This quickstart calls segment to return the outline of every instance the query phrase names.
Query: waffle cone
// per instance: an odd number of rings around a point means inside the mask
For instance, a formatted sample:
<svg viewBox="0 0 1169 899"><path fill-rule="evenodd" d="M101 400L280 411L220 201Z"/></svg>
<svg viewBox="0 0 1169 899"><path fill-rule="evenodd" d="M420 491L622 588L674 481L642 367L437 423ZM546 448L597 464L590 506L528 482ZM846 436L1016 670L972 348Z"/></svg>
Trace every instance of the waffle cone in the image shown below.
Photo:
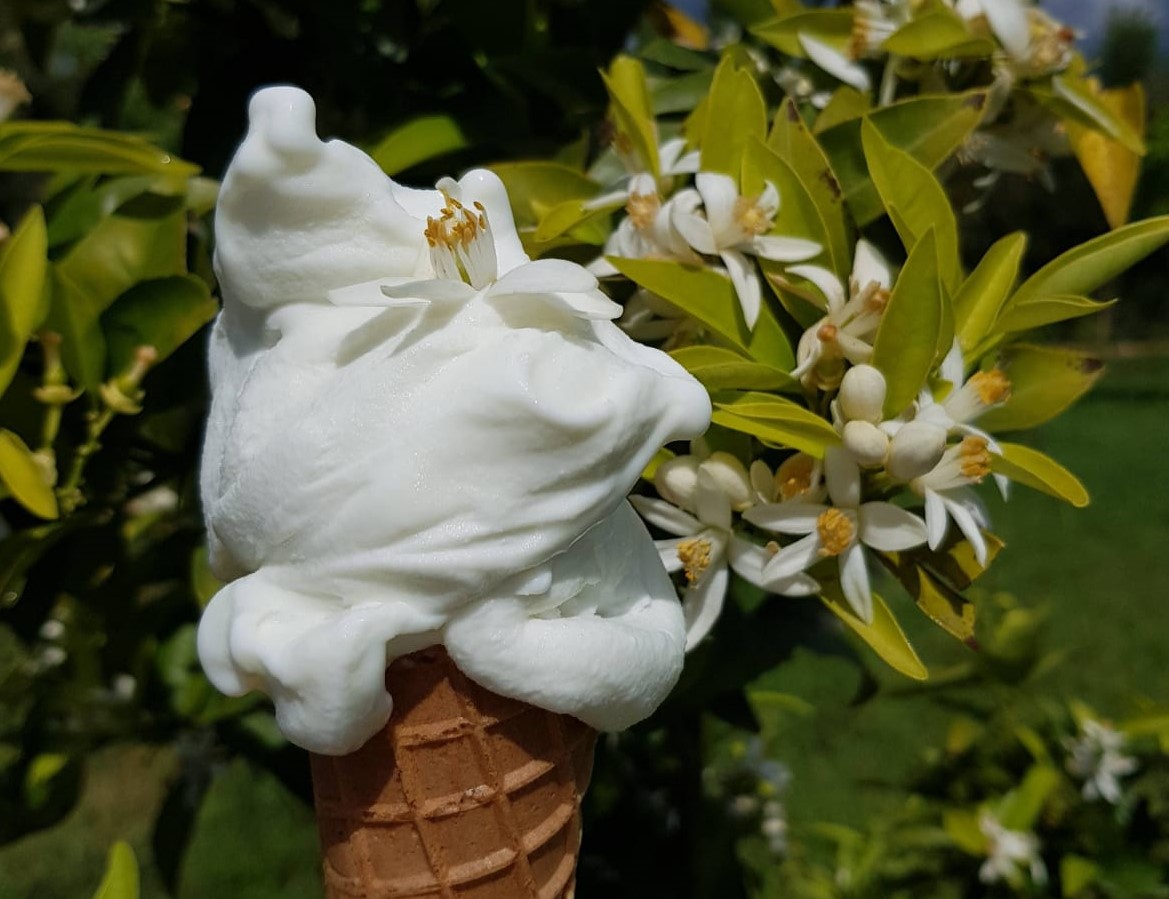
<svg viewBox="0 0 1169 899"><path fill-rule="evenodd" d="M407 897L441 897L445 899L572 899L581 832L580 803L591 773L595 732L578 720L493 694L464 677L441 647L433 647L396 660L387 671L387 685L395 704L389 724L358 751L344 757L311 756L317 820L323 850L325 887L327 899L403 899Z"/></svg>

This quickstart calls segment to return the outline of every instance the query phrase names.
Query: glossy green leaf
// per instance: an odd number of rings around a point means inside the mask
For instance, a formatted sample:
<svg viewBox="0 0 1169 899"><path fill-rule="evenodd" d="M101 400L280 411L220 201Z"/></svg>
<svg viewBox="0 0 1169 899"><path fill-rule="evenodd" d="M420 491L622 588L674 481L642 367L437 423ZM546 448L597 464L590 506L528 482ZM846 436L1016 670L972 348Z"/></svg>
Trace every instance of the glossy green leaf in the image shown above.
<svg viewBox="0 0 1169 899"><path fill-rule="evenodd" d="M702 134L699 144L702 171L722 172L738 180L746 149L753 141L765 139L767 128L766 103L752 73L735 65L734 58L728 55L723 58L715 72L711 89L706 101L707 107Z"/></svg>
<svg viewBox="0 0 1169 899"><path fill-rule="evenodd" d="M0 245L0 395L7 389L23 355L26 344L43 313L43 302L47 265L47 235L45 222L41 208L35 205L27 214L9 238Z"/></svg>
<svg viewBox="0 0 1169 899"><path fill-rule="evenodd" d="M747 329L734 288L728 278L705 267L689 266L675 261L608 257L618 271L640 286L662 297L759 362L781 371L791 371L795 366L794 355L790 343L765 303L752 332Z"/></svg>
<svg viewBox="0 0 1169 899"><path fill-rule="evenodd" d="M1074 855L1066 855L1060 860L1059 875L1061 890L1061 894L1064 899L1074 899L1081 894L1098 879L1100 871L1099 867L1089 859Z"/></svg>
<svg viewBox="0 0 1169 899"><path fill-rule="evenodd" d="M1103 373L1103 362L1089 354L1058 348L1018 344L1003 353L997 362L1011 381L1011 395L1003 406L991 410L979 419L979 426L994 432L1025 429L1037 426L1059 415L1091 388Z"/></svg>
<svg viewBox="0 0 1169 899"><path fill-rule="evenodd" d="M47 480L43 469L34 458L32 452L20 437L6 429L0 429L0 478L15 500L32 513L43 519L56 519L59 513L56 498Z"/></svg>
<svg viewBox="0 0 1169 899"><path fill-rule="evenodd" d="M1070 70L1052 77L1050 93L1037 88L1033 90L1042 102L1061 115L1099 130L1116 140L1126 148L1139 155L1145 155L1146 145L1140 134L1121 116L1099 99L1087 79Z"/></svg>
<svg viewBox="0 0 1169 899"><path fill-rule="evenodd" d="M108 372L112 375L123 372L132 364L136 349L141 346L152 346L157 352L157 362L165 359L216 315L218 304L204 281L194 275L181 275L141 282L120 296L102 316L101 321L108 347Z"/></svg>
<svg viewBox="0 0 1169 899"><path fill-rule="evenodd" d="M884 206L889 213L907 251L912 250L928 230L934 232L938 257L938 271L944 285L951 291L957 290L961 280L957 222L945 191L929 169L885 140L875 125L867 119L862 125L862 141L870 175Z"/></svg>
<svg viewBox="0 0 1169 899"><path fill-rule="evenodd" d="M1090 500L1087 491L1079 480L1065 468L1039 451L1017 444L999 443L1001 454L992 454L992 470L1014 481L1068 502L1079 509L1087 506Z"/></svg>
<svg viewBox="0 0 1169 899"><path fill-rule="evenodd" d="M931 170L950 157L981 120L986 103L986 92L972 91L963 94L925 95L897 102L873 111L863 119L876 126L885 140ZM853 119L826 130L818 137L843 188L846 202L858 224L863 226L879 217L884 211L880 197L870 178L863 151L861 136L861 119Z"/></svg>
<svg viewBox="0 0 1169 899"><path fill-rule="evenodd" d="M942 306L944 299L939 279L936 250L932 231L927 231L911 252L894 286L874 342L872 364L884 374L887 384L885 416L891 418L899 414L917 397L935 363L943 319Z"/></svg>
<svg viewBox="0 0 1169 899"><path fill-rule="evenodd" d="M869 94L848 85L842 85L832 93L827 104L815 118L813 132L819 134L839 124L860 118L872 109L872 100Z"/></svg>
<svg viewBox="0 0 1169 899"><path fill-rule="evenodd" d="M1028 240L1025 232L1015 232L1000 239L994 244L959 288L954 297L955 332L963 353L968 355L990 331L1002 307L1015 284Z"/></svg>
<svg viewBox="0 0 1169 899"><path fill-rule="evenodd" d="M1114 305L1117 301L1098 302L1085 297L1069 296L1045 296L1016 302L1013 298L1002 311L992 330L992 334L1005 334L1034 329L1053 323L1094 314Z"/></svg>
<svg viewBox="0 0 1169 899"><path fill-rule="evenodd" d="M670 355L711 391L732 389L756 390L790 389L798 383L787 373L744 357L737 352L726 348L711 346L691 346L671 351Z"/></svg>
<svg viewBox="0 0 1169 899"><path fill-rule="evenodd" d="M995 50L995 44L988 39L974 37L961 17L948 8L936 8L923 15L914 18L899 28L883 42L881 49L889 53L921 60L932 60L943 58L982 57L990 59Z"/></svg>
<svg viewBox="0 0 1169 899"><path fill-rule="evenodd" d="M755 436L770 443L802 450L818 458L822 457L826 448L840 444L840 437L828 421L798 403L772 394L749 391L734 396L716 395L714 399L714 423Z"/></svg>
<svg viewBox="0 0 1169 899"><path fill-rule="evenodd" d="M821 595L822 602L842 621L865 642L888 664L903 675L915 680L923 681L928 679L929 672L909 642L900 626L885 602L880 596L874 593L872 597L873 603L873 624L867 624L857 617L841 596Z"/></svg>
<svg viewBox="0 0 1169 899"><path fill-rule="evenodd" d="M1048 799L1059 783L1061 775L1054 767L1044 764L1036 764L1030 768L1020 784L1003 798L996 810L996 816L1005 829L1026 832L1034 828Z"/></svg>
<svg viewBox="0 0 1169 899"><path fill-rule="evenodd" d="M75 125L71 123L21 120L0 123L0 170L28 172L87 172L97 174L167 174L182 177L198 174L198 166L180 159L136 136Z"/></svg>
<svg viewBox="0 0 1169 899"><path fill-rule="evenodd" d="M139 874L137 860L132 848L123 840L114 844L109 853L105 875L97 891L94 895L94 899L139 899Z"/></svg>
<svg viewBox="0 0 1169 899"><path fill-rule="evenodd" d="M1104 234L1066 252L1045 265L1021 285L1012 300L1017 303L1044 296L1087 296L1102 285L1169 242L1169 216L1162 216L1133 223Z"/></svg>
<svg viewBox="0 0 1169 899"><path fill-rule="evenodd" d="M810 35L831 45L843 47L851 35L853 26L853 12L846 9L832 9L812 10L802 9L801 11L764 22L750 29L752 33L788 56L803 58L806 54L799 40L799 34Z"/></svg>
<svg viewBox="0 0 1169 899"><path fill-rule="evenodd" d="M831 266L841 278L847 277L851 271L851 247L842 190L823 149L804 123L796 104L789 98L783 102L777 111L767 141L767 146L790 167L813 202L823 223Z"/></svg>
<svg viewBox="0 0 1169 899"><path fill-rule="evenodd" d="M552 208L568 201L592 198L600 191L600 185L576 169L559 163L535 161L495 164L490 168L499 176L507 189L517 227L524 229L535 229Z"/></svg>
<svg viewBox="0 0 1169 899"><path fill-rule="evenodd" d="M583 199L571 199L558 204L550 209L541 219L534 235L534 240L539 243L551 241L566 234L575 233L585 242L589 242L599 245L603 244L607 235L604 231L586 232L580 229L581 225L595 218L606 216L622 206L620 200L608 206L595 207L588 205L588 201Z"/></svg>
<svg viewBox="0 0 1169 899"><path fill-rule="evenodd" d="M656 125L654 121L651 99L644 69L639 61L629 56L619 55L613 61L607 73L603 72L602 77L610 97L610 110L617 131L630 141L634 153L645 169L657 177L660 173Z"/></svg>
<svg viewBox="0 0 1169 899"><path fill-rule="evenodd" d="M922 612L950 635L967 645L975 648L975 605L908 558L902 558L894 572Z"/></svg>
<svg viewBox="0 0 1169 899"><path fill-rule="evenodd" d="M423 162L468 147L468 142L457 122L448 115L438 114L418 117L396 128L384 138L370 151L370 155L386 174L392 176Z"/></svg>

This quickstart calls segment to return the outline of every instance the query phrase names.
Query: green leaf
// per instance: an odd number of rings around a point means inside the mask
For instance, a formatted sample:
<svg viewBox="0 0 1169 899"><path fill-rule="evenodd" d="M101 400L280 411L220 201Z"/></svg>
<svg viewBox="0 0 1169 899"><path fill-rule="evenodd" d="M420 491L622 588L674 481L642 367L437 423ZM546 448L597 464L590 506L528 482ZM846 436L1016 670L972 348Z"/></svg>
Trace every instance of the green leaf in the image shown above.
<svg viewBox="0 0 1169 899"><path fill-rule="evenodd" d="M588 206L585 199L571 199L558 204L550 209L541 218L533 239L538 243L546 243L573 231L583 224L595 218L608 215L620 207L620 200L611 205L596 207ZM603 231L596 234L586 233L576 234L585 242L594 242L596 246L603 244L607 236Z"/></svg>
<svg viewBox="0 0 1169 899"><path fill-rule="evenodd" d="M1049 797L1058 785L1060 780L1060 774L1055 768L1045 764L1036 764L1029 769L1021 784L1005 796L996 809L996 816L1005 829L1025 832L1033 829Z"/></svg>
<svg viewBox="0 0 1169 899"><path fill-rule="evenodd" d="M953 11L946 8L936 8L908 22L887 38L882 45L882 50L889 53L921 60L972 57L991 58L996 48L992 41L975 37L967 27L965 21Z"/></svg>
<svg viewBox="0 0 1169 899"><path fill-rule="evenodd" d="M841 123L860 118L872 109L872 99L868 94L848 85L842 85L833 92L827 104L815 118L813 132L819 134Z"/></svg>
<svg viewBox="0 0 1169 899"><path fill-rule="evenodd" d="M94 895L94 899L139 899L139 873L137 861L132 848L125 841L118 841L112 847L109 853L105 875L97 891Z"/></svg>
<svg viewBox="0 0 1169 899"><path fill-rule="evenodd" d="M978 816L974 811L949 809L943 812L943 826L946 832L958 847L968 854L979 856L985 855L988 847L988 840L980 828Z"/></svg>
<svg viewBox="0 0 1169 899"><path fill-rule="evenodd" d="M44 470L37 462L32 453L21 438L7 429L0 429L0 478L16 500L29 511L43 519L56 519L59 513L55 496L46 479Z"/></svg>
<svg viewBox="0 0 1169 899"><path fill-rule="evenodd" d="M80 126L65 122L11 121L0 123L0 170L27 172L85 172L97 174L163 174L186 177L199 173L199 167L183 160L133 135Z"/></svg>
<svg viewBox="0 0 1169 899"><path fill-rule="evenodd" d="M1146 145L1140 134L1121 116L1103 102L1093 90L1089 80L1070 70L1052 77L1050 91L1035 86L1031 90L1032 94L1042 103L1060 116L1103 132L1137 155L1146 154Z"/></svg>
<svg viewBox="0 0 1169 899"><path fill-rule="evenodd" d="M874 593L873 598L873 624L867 624L855 615L842 597L833 595L821 595L821 600L832 612L863 640L889 665L902 674L912 679L921 681L928 680L928 669L921 661L885 602L880 596Z"/></svg>
<svg viewBox="0 0 1169 899"><path fill-rule="evenodd" d="M950 635L972 648L977 646L975 638L975 605L906 557L896 566L895 573L921 611Z"/></svg>
<svg viewBox="0 0 1169 899"><path fill-rule="evenodd" d="M141 346L152 346L157 352L157 361L161 362L212 319L218 310L218 304L204 281L192 274L141 282L126 292L100 317L108 347L108 374L122 373L132 364L136 349Z"/></svg>
<svg viewBox="0 0 1169 899"><path fill-rule="evenodd" d="M847 9L832 10L802 10L792 15L782 16L752 27L751 32L788 56L803 58L807 56L799 40L799 34L807 34L842 49L853 32L853 12Z"/></svg>
<svg viewBox="0 0 1169 899"><path fill-rule="evenodd" d="M1026 249L1028 238L1025 232L1015 232L1000 239L990 248L971 274L964 281L954 297L955 330L962 352L968 355L990 331L1017 278L1021 261Z"/></svg>
<svg viewBox="0 0 1169 899"><path fill-rule="evenodd" d="M1013 298L1013 303L1045 296L1086 296L1111 279L1169 242L1169 216L1160 216L1127 225L1093 239L1064 253L1044 266L1021 285Z"/></svg>
<svg viewBox="0 0 1169 899"><path fill-rule="evenodd" d="M1103 365L1100 360L1088 354L1072 350L1023 344L1016 344L999 357L998 366L1004 370L1011 382L1011 395L1003 406L989 411L979 419L979 426L994 432L1025 429L1037 426L1059 415L1091 388L1103 373Z"/></svg>
<svg viewBox="0 0 1169 899"><path fill-rule="evenodd" d="M827 249L829 242L826 223L817 205L793 169L761 140L754 139L747 145L742 162L742 188L744 195L753 196L762 193L766 182L771 182L778 191L781 201L771 233L808 239ZM760 260L765 272L782 272L784 264Z"/></svg>
<svg viewBox="0 0 1169 899"><path fill-rule="evenodd" d="M26 344L43 313L43 300L47 267L47 234L43 212L39 206L33 206L10 237L0 245L0 394L7 390L23 355Z"/></svg>
<svg viewBox="0 0 1169 899"><path fill-rule="evenodd" d="M1038 328L1048 324L1094 314L1114 305L1117 301L1098 302L1085 297L1069 296L1045 296L1017 302L1013 299L1004 307L992 330L992 335L1000 335Z"/></svg>
<svg viewBox="0 0 1169 899"><path fill-rule="evenodd" d="M706 100L707 107L701 139L699 143L702 170L720 172L738 180L746 148L756 139L760 141L766 138L767 126L766 104L754 77L746 70L737 66L732 56L728 55L723 58L715 72L710 92Z"/></svg>
<svg viewBox="0 0 1169 899"><path fill-rule="evenodd" d="M942 306L944 299L939 279L933 231L927 231L911 252L894 286L875 339L871 363L884 374L887 385L885 418L895 417L913 402L924 385L935 362L943 320Z"/></svg>
<svg viewBox="0 0 1169 899"><path fill-rule="evenodd" d="M888 211L907 251L912 250L927 231L934 230L940 278L951 292L957 289L961 280L957 222L945 191L929 169L904 152L897 149L884 139L876 126L866 119L862 125L862 141L870 175L885 207Z"/></svg>
<svg viewBox="0 0 1169 899"><path fill-rule="evenodd" d="M535 229L552 208L568 201L591 198L599 192L600 185L574 168L559 163L535 161L494 164L490 169L501 178L508 192L517 228Z"/></svg>
<svg viewBox="0 0 1169 899"><path fill-rule="evenodd" d="M1083 485L1072 473L1044 454L1025 446L1008 443L999 443L1000 454L992 454L992 470L1014 481L1068 502L1079 509L1089 505L1089 496Z"/></svg>
<svg viewBox="0 0 1169 899"><path fill-rule="evenodd" d="M820 141L844 190L845 200L859 225L864 226L879 217L884 211L877 191L870 178L862 147L861 121L868 121L875 125L885 140L931 170L950 157L981 120L986 103L986 92L972 91L963 94L925 95L891 104L874 111L863 119L854 119L825 130L820 136Z"/></svg>
<svg viewBox="0 0 1169 899"><path fill-rule="evenodd" d="M660 175L660 163L658 154L657 131L653 116L652 105L644 68L638 60L625 55L619 55L613 61L607 73L601 73L610 97L610 111L619 134L623 135L631 142L634 153L644 168L656 177Z"/></svg>
<svg viewBox="0 0 1169 899"><path fill-rule="evenodd" d="M675 261L608 257L618 271L640 286L662 297L759 362L776 369L788 372L795 367L794 355L790 344L767 305L763 306L753 331L749 332L743 319L736 292L729 279L705 267L689 266Z"/></svg>
<svg viewBox="0 0 1169 899"><path fill-rule="evenodd" d="M714 423L755 436L769 443L801 450L821 459L826 448L840 444L840 437L828 421L799 404L772 394L750 391L734 396L716 395L714 399L715 412L712 419Z"/></svg>
<svg viewBox="0 0 1169 899"><path fill-rule="evenodd" d="M1089 859L1070 854L1063 857L1060 862L1060 874L1061 894L1064 899L1072 899L1079 895L1096 881L1100 872L1099 867Z"/></svg>
<svg viewBox="0 0 1169 899"><path fill-rule="evenodd" d="M671 351L670 355L711 391L728 389L767 390L792 388L796 383L788 373L745 358L733 350L712 346L691 346Z"/></svg>
<svg viewBox="0 0 1169 899"><path fill-rule="evenodd" d="M438 114L417 117L396 128L384 138L370 151L370 155L386 174L392 176L427 160L466 148L468 142L457 122L448 115Z"/></svg>

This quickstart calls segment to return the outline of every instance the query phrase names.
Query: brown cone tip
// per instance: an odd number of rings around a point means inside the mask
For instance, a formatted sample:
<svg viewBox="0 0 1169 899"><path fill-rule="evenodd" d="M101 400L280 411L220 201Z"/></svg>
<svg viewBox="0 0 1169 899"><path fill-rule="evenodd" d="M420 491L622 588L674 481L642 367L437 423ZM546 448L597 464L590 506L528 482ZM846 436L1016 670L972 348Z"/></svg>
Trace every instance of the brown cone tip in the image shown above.
<svg viewBox="0 0 1169 899"><path fill-rule="evenodd" d="M578 720L493 694L464 677L441 647L432 647L394 661L387 672L387 685L395 705L388 725L356 752L344 757L312 756L312 770L327 899L401 899L406 896L456 899L572 899L581 832L580 803L591 773L596 732Z"/></svg>

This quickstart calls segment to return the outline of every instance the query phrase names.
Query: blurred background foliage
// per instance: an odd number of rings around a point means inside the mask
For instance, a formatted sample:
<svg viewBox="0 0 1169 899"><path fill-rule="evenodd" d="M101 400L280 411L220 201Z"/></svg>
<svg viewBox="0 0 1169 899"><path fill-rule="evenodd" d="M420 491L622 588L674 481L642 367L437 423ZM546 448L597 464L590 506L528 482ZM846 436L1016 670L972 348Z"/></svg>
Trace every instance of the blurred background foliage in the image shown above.
<svg viewBox="0 0 1169 899"><path fill-rule="evenodd" d="M655 75L657 113L685 112L710 85L699 51L774 13L765 0L715 1L705 28L662 4L632 0L295 0L6 0L0 6L0 66L21 76L32 100L0 138L1 269L41 250L49 265L25 283L27 316L0 329L5 482L0 568L0 897L64 897L312 897L320 895L306 756L282 739L262 698L224 699L204 680L195 657L194 621L216 586L206 571L194 480L205 397L202 327L214 313L209 218L217 179L243 131L247 95L266 82L296 82L316 97L322 131L363 145L403 181L420 183L476 163L552 157L580 166L605 145L602 70L617 51L637 47ZM1056 334L1111 362L1098 391L1032 437L1079 473L1095 498L1091 513L1075 513L1031 494L1014 497L1000 534L1029 548L1002 558L984 579L977 652L957 645L923 619L905 622L934 679L914 687L864 654L810 602L767 603L741 588L712 640L691 658L683 684L659 715L625 735L603 739L588 805L581 896L956 897L1017 894L978 883L979 851L953 810L1018 804L1019 789L1042 789L1042 812L1017 825L1041 835L1052 896L1129 897L1169 896L1169 771L1162 753L1169 694L1169 620L1156 608L1169 578L1169 475L1161 461L1169 429L1169 254L1156 253L1111 286L1125 301L1092 320L1064 325ZM977 253L1011 229L1032 231L1031 268L1109 227L1076 159L1054 160L1055 192L1015 176L961 222L968 252ZM1169 74L1156 24L1143 12L1120 12L1092 46L1105 87L1144 81L1150 116L1133 217L1169 213ZM1100 718L1130 729L1137 764L1125 806L1087 802L1064 759L1084 720ZM21 142L20 121L64 121L126 133L120 144L72 130L51 146L72 164L56 165L44 146ZM19 495L28 466L55 464L63 489L55 496ZM77 283L100 287L74 303Z"/></svg>

